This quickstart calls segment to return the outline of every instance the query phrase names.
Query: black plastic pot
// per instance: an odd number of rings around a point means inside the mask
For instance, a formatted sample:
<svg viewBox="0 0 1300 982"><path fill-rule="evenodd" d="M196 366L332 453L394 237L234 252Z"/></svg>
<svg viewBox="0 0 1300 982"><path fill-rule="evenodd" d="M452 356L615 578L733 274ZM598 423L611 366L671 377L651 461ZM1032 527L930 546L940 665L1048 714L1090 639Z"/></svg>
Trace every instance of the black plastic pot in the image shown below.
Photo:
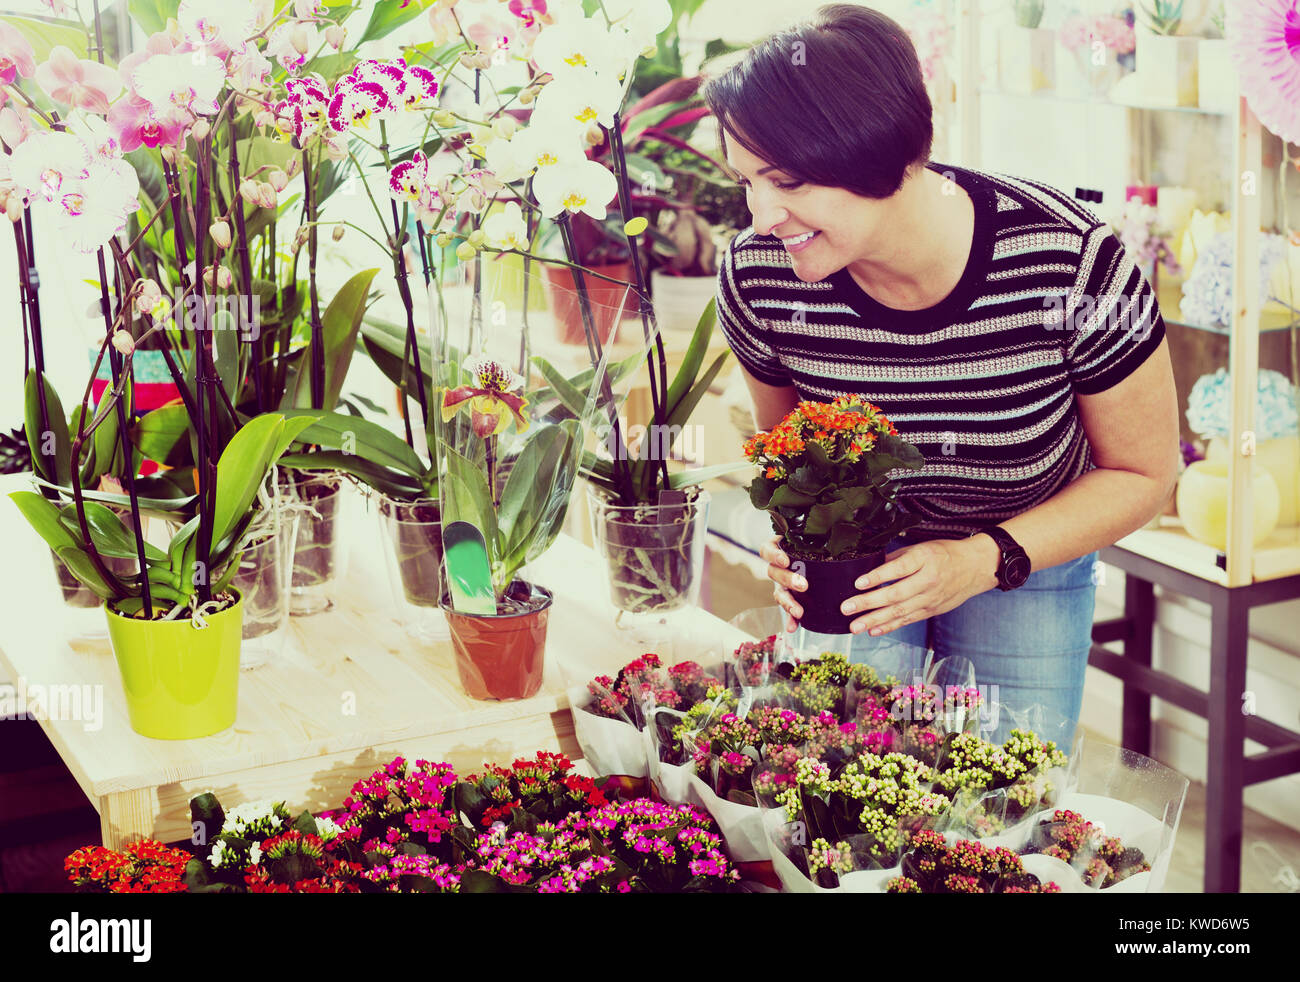
<svg viewBox="0 0 1300 982"><path fill-rule="evenodd" d="M856 579L886 562L886 550L880 550L865 556L849 559L797 559L791 555L791 568L801 573L809 584L806 592L791 591L793 598L804 610L798 624L807 630L822 634L850 634L850 624L864 612L849 616L840 611L844 601L863 592L856 585Z"/></svg>

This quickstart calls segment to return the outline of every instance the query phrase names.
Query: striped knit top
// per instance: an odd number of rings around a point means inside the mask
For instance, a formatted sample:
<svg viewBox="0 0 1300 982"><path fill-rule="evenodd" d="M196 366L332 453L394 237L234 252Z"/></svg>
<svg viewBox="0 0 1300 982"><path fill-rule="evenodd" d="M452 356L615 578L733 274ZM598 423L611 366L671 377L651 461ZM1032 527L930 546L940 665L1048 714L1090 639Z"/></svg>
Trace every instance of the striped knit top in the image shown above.
<svg viewBox="0 0 1300 982"><path fill-rule="evenodd" d="M926 459L922 471L896 470L900 501L922 520L908 538L960 538L1038 506L1095 465L1073 395L1103 392L1129 375L1154 351L1166 333L1152 290L1108 226L1065 194L1035 182L932 163L930 169L950 174L974 201L974 238L965 272L949 296L931 308L907 311L888 308L871 298L844 268L819 282L800 281L780 240L748 228L733 239L720 264L717 304L718 324L738 360L758 380L776 386L793 385L801 399L823 401L854 392L876 404Z"/></svg>

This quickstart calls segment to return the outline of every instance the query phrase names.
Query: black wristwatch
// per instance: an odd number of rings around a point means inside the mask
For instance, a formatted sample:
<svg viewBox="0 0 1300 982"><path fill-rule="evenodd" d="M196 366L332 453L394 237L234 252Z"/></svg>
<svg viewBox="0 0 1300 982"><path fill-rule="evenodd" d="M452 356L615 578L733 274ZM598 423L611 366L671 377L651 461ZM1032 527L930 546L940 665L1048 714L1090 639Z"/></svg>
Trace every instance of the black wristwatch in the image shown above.
<svg viewBox="0 0 1300 982"><path fill-rule="evenodd" d="M998 526L990 526L972 534L986 534L993 538L1001 550L1000 560L996 573L999 590L1008 591L1024 585L1031 572L1031 562L1024 550L1007 531Z"/></svg>

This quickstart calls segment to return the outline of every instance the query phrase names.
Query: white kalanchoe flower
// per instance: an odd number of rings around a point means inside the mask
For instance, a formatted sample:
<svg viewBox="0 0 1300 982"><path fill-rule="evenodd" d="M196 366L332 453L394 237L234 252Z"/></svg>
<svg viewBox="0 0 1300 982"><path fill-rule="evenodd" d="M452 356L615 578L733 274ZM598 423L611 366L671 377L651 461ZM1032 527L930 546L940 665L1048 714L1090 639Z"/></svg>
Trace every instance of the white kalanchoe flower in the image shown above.
<svg viewBox="0 0 1300 982"><path fill-rule="evenodd" d="M215 869L221 868L225 858L226 848L226 843L222 840L218 840L213 846L209 858L210 865Z"/></svg>
<svg viewBox="0 0 1300 982"><path fill-rule="evenodd" d="M481 229L487 244L496 249L526 251L528 246L527 224L524 219L519 205L513 201L505 205L503 212L495 214L486 219Z"/></svg>
<svg viewBox="0 0 1300 982"><path fill-rule="evenodd" d="M335 822L329 816L322 816L316 819L317 830L322 842L329 842L338 837L343 832L342 827Z"/></svg>
<svg viewBox="0 0 1300 982"><path fill-rule="evenodd" d="M582 212L597 220L604 220L608 205L617 193L617 181L610 171L596 161L582 160L577 162L539 170L533 184L533 190L544 215L551 218L563 211L571 213Z"/></svg>
<svg viewBox="0 0 1300 982"><path fill-rule="evenodd" d="M249 858L250 864L259 864L262 854L262 850L259 843L254 842L250 848L250 856Z"/></svg>

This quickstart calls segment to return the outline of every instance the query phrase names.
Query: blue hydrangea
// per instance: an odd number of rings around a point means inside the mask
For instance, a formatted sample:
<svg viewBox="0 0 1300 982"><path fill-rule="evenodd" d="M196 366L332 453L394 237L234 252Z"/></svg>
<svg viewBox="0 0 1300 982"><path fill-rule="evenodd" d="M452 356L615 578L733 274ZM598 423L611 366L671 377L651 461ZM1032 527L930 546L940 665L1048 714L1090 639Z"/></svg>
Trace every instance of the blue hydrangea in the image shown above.
<svg viewBox="0 0 1300 982"><path fill-rule="evenodd" d="M1232 234L1225 232L1217 235L1198 253L1192 271L1182 286L1181 315L1187 322L1200 326L1229 326L1232 315L1233 254L1234 245ZM1270 233L1261 233L1260 248L1260 286L1259 301L1261 306L1269 300L1269 282L1274 268L1285 254L1285 237Z"/></svg>
<svg viewBox="0 0 1300 982"><path fill-rule="evenodd" d="M1258 375L1254 430L1259 441L1297 434L1297 390L1284 375L1272 370L1259 370ZM1189 396L1186 417L1190 429L1205 439L1228 436L1231 399L1230 378L1226 368L1221 367L1215 373L1205 375L1197 380Z"/></svg>

